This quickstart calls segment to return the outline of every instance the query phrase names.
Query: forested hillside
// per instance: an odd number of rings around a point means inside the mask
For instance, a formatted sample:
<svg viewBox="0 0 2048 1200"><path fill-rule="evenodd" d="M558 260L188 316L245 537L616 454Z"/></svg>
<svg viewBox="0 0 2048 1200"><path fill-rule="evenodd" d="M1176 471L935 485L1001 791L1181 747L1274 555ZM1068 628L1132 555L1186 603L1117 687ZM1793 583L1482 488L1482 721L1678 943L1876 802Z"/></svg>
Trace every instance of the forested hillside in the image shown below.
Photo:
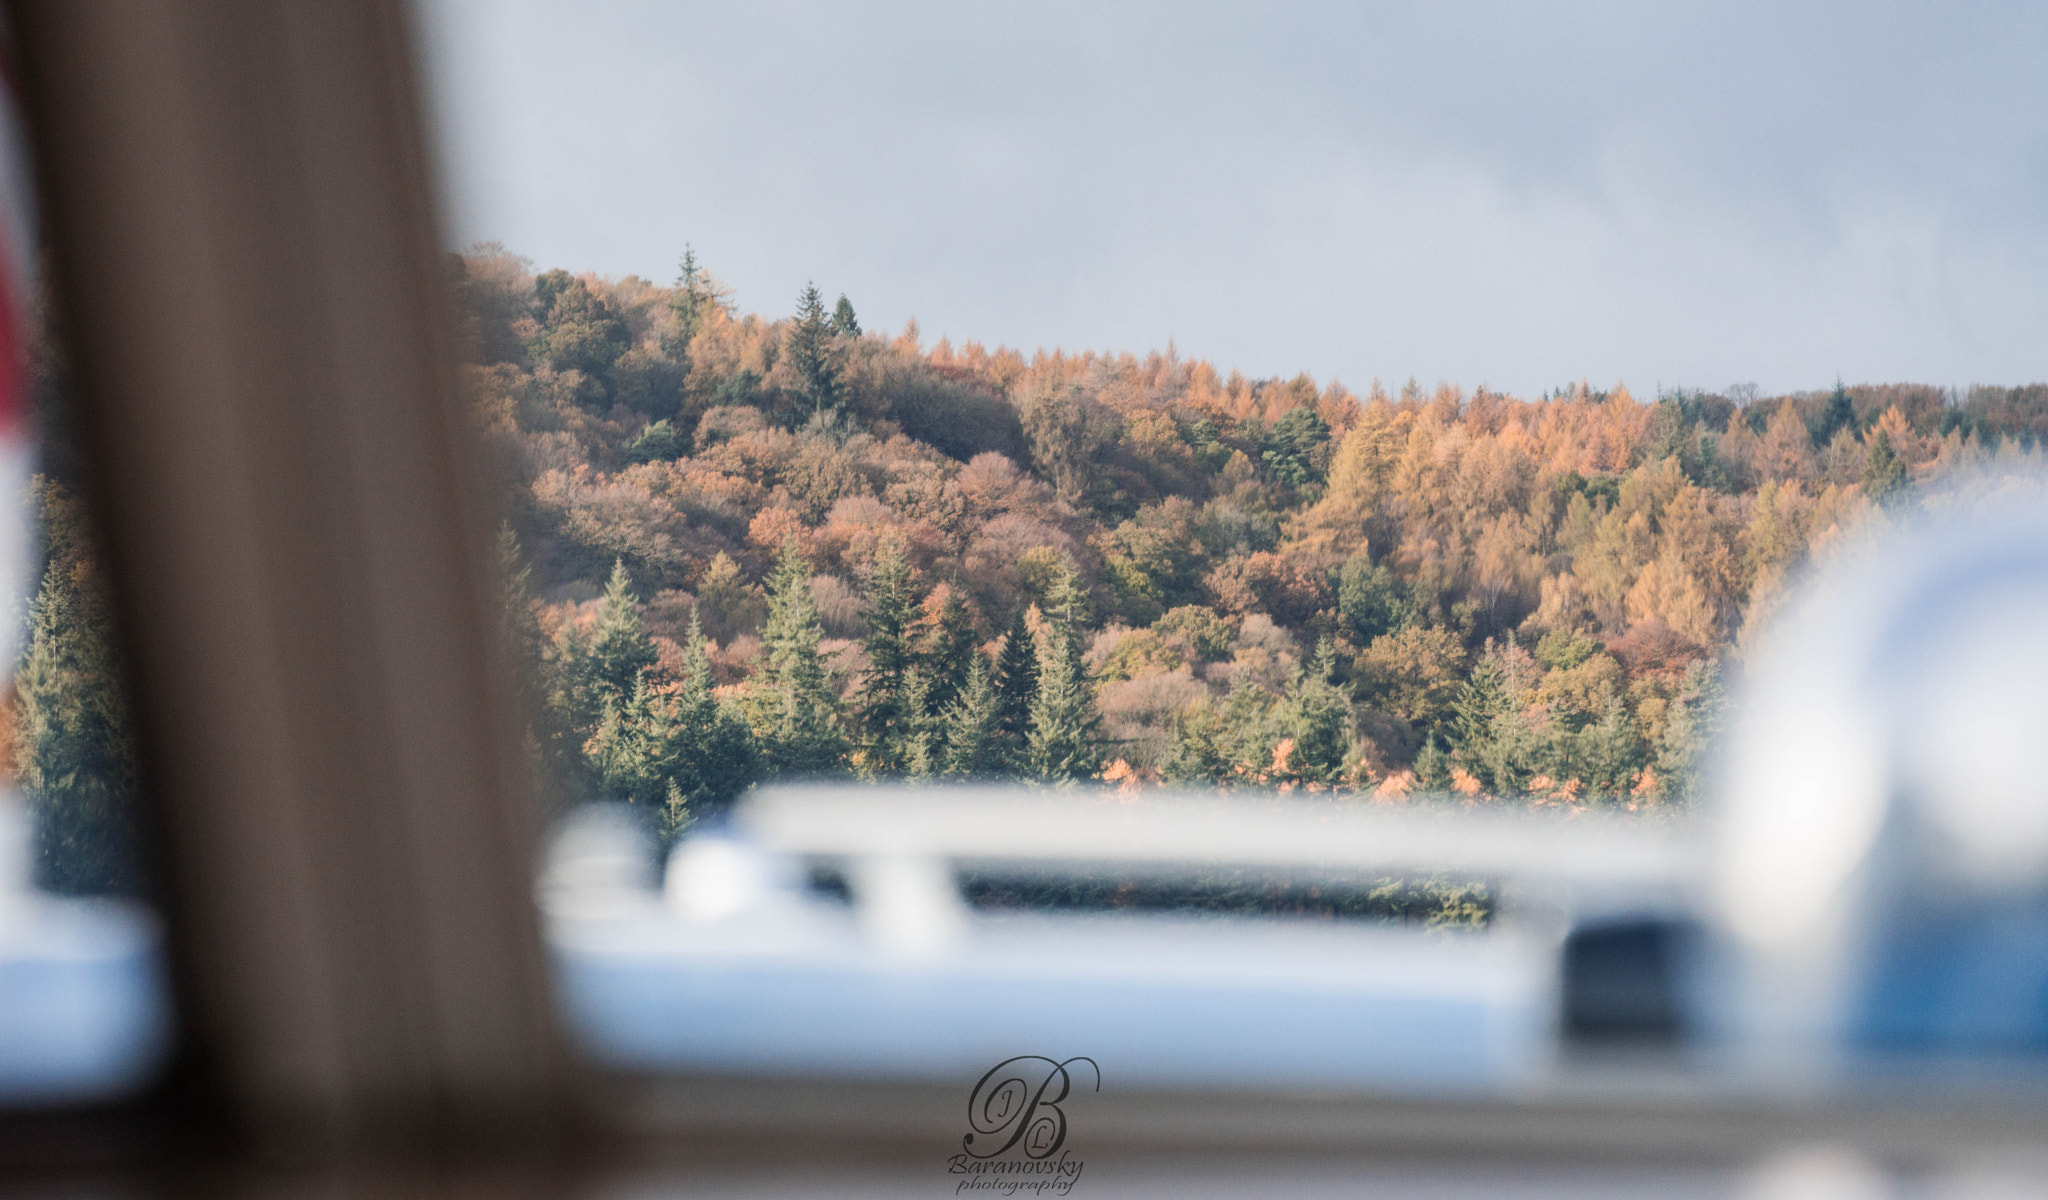
<svg viewBox="0 0 2048 1200"><path fill-rule="evenodd" d="M673 827L760 777L1013 777L1295 788L1387 802L1433 790L1550 804L1678 805L1687 801L1728 680L1793 576L1860 524L1940 491L1974 465L2032 465L2048 423L2048 388L1861 386L1774 397L1677 392L1650 400L1579 385L1529 400L1445 385L1356 392L1307 378L1252 380L1179 355L1034 354L862 329L854 305L807 289L789 317L743 314L691 256L673 288L546 271L490 246L454 261L476 410L509 502L507 619L533 673L536 748L559 795L617 795L667 812Z"/></svg>
<svg viewBox="0 0 2048 1200"><path fill-rule="evenodd" d="M723 286L688 257L675 287L545 271L489 246L451 261L471 397L504 497L505 628L525 671L532 751L554 803L620 797L659 815L670 834L762 779L794 777L1081 780L1303 790L1347 801L1397 802L1434 792L1491 802L1655 808L1687 804L1728 683L1802 566L1911 504L1938 504L1983 468L2034 472L2048 427L2048 387L1853 386L1780 397L1675 393L1650 400L1575 385L1531 400L1447 386L1351 391L1305 378L1252 380L1179 355L1031 354L862 329L854 305L808 290L784 318L738 313ZM134 751L102 572L76 497L56 357L45 345L35 360L48 472L31 489L44 540L8 722L15 773L38 819L38 875L47 886L87 892L136 886L122 816L135 785Z"/></svg>

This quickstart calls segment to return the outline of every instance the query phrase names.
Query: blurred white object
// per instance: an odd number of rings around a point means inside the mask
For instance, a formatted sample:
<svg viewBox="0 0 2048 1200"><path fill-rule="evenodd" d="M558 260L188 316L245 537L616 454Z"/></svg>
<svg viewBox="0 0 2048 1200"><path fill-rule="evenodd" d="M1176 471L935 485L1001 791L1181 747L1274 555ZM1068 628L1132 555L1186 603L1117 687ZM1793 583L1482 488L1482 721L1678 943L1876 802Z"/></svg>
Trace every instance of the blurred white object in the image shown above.
<svg viewBox="0 0 2048 1200"><path fill-rule="evenodd" d="M1895 1044L2005 1046L2048 1041L2048 995L2023 994L2048 974L2048 608L2048 497L2031 490L1914 521L1845 553L1791 604L1756 659L1720 781L1721 842L1715 890L1721 911L1748 954L1753 971L1744 1020L1784 1044L1820 1030Z"/></svg>
<svg viewBox="0 0 2048 1200"><path fill-rule="evenodd" d="M673 911L689 922L710 922L722 920L762 906L774 898L778 890L774 866L760 849L726 837L704 836L681 841L670 860L665 883L666 896Z"/></svg>
<svg viewBox="0 0 2048 1200"><path fill-rule="evenodd" d="M913 957L938 955L961 941L967 932L968 915L950 866L942 860L925 854L903 852L863 856L853 861L849 880L864 931L876 944L893 953Z"/></svg>

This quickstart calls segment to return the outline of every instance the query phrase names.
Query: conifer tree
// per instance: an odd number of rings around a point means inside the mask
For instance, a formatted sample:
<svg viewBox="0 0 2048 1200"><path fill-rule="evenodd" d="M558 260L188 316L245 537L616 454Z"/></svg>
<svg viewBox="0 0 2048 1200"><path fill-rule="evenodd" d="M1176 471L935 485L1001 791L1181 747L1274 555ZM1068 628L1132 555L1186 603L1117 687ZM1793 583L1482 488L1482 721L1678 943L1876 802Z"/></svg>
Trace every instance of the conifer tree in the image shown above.
<svg viewBox="0 0 2048 1200"><path fill-rule="evenodd" d="M995 688L994 673L985 657L976 652L968 667L965 680L957 696L945 709L942 726L945 746L944 775L954 778L978 779L996 776L1004 770L1007 756L1000 741L1000 697Z"/></svg>
<svg viewBox="0 0 2048 1200"><path fill-rule="evenodd" d="M903 691L903 717L900 735L901 775L919 781L928 780L943 772L945 752L943 723L930 711L931 675L922 664L914 664L905 671Z"/></svg>
<svg viewBox="0 0 2048 1200"><path fill-rule="evenodd" d="M728 805L760 776L760 756L751 731L738 713L715 697L707 641L693 613L685 653L684 677L676 703L676 718L684 743L669 784L671 811L679 800L691 814ZM671 838L682 829L672 810L666 833Z"/></svg>
<svg viewBox="0 0 2048 1200"><path fill-rule="evenodd" d="M930 704L927 711L934 715L943 712L959 694L973 661L982 657L977 647L972 613L956 587L941 585L937 612L932 615L930 598L925 602L930 623L918 656L931 676Z"/></svg>
<svg viewBox="0 0 2048 1200"><path fill-rule="evenodd" d="M1085 598L1072 562L1060 557L1047 585L1042 613L1045 621L1037 639L1037 691L1030 708L1029 730L1026 745L1027 772L1042 781L1059 782L1096 776L1102 768L1100 718L1082 658L1080 635L1086 617Z"/></svg>
<svg viewBox="0 0 2048 1200"><path fill-rule="evenodd" d="M1487 654L1476 664L1456 692L1448 724L1452 758L1467 770L1483 779L1492 750L1495 721L1510 705L1504 674L1495 655Z"/></svg>
<svg viewBox="0 0 2048 1200"><path fill-rule="evenodd" d="M1886 430L1880 428L1874 432L1870 441L1867 464L1863 476L1863 484L1872 501L1881 505L1888 505L1907 483L1907 473L1905 465L1897 455Z"/></svg>
<svg viewBox="0 0 2048 1200"><path fill-rule="evenodd" d="M908 703L905 693L906 674L914 666L909 636L914 611L910 569L900 541L889 537L879 548L865 591L868 632L863 641L867 659L860 686L853 699L856 723L860 734L864 772L871 776L893 775L904 771L911 725L926 715L922 703Z"/></svg>
<svg viewBox="0 0 2048 1200"><path fill-rule="evenodd" d="M639 613L631 578L621 559L615 561L588 648L588 680L597 691L592 700L594 707L608 698L617 704L630 696L641 673L654 666L659 659Z"/></svg>
<svg viewBox="0 0 2048 1200"><path fill-rule="evenodd" d="M19 781L35 825L34 874L38 886L65 893L130 892L137 888L129 813L136 777L134 735L112 642L110 616L91 562L81 557L74 560L51 559L31 608L29 646L15 674L15 734Z"/></svg>
<svg viewBox="0 0 2048 1200"><path fill-rule="evenodd" d="M847 745L837 711L837 701L819 652L823 630L809 583L810 568L793 535L786 540L769 583L768 617L762 631L761 657L747 696L747 719L762 749L764 773L770 777L813 777L837 774L843 769Z"/></svg>
<svg viewBox="0 0 2048 1200"><path fill-rule="evenodd" d="M838 374L830 324L815 284L807 284L801 295L797 313L786 334L786 358L798 376L816 416L836 405Z"/></svg>
<svg viewBox="0 0 2048 1200"><path fill-rule="evenodd" d="M1642 765L1640 741L1635 724L1619 694L1609 690L1603 702L1599 719L1579 731L1577 756L1585 775L1585 782L1594 792L1610 796L1624 796L1628 794Z"/></svg>
<svg viewBox="0 0 2048 1200"><path fill-rule="evenodd" d="M1029 733L1031 707L1036 696L1038 675L1036 649L1026 623L1024 610L1020 608L1004 638L997 663L994 681L997 697L997 751L1009 766L1021 767L1024 749Z"/></svg>
<svg viewBox="0 0 2048 1200"><path fill-rule="evenodd" d="M531 591L531 570L509 521L501 525L498 537L501 627L522 710L526 739L544 795L551 806L567 807L587 796L589 779L578 736L573 733L574 717L567 681L562 678L561 664L540 628Z"/></svg>
<svg viewBox="0 0 2048 1200"><path fill-rule="evenodd" d="M689 346L706 321L709 309L716 301L709 276L698 263L693 248L686 244L675 289L671 294L669 304L673 317L672 327L663 334L662 347L671 359L687 368Z"/></svg>
<svg viewBox="0 0 2048 1200"><path fill-rule="evenodd" d="M1721 731L1726 703L1718 669L1710 660L1696 660L1688 665L1679 692L1669 712L1653 765L1667 797L1676 803L1685 803L1695 798L1701 787L1700 773L1708 753Z"/></svg>
<svg viewBox="0 0 2048 1200"><path fill-rule="evenodd" d="M1816 447L1826 447L1838 431L1844 428L1853 428L1856 422L1852 400L1842 382L1838 379L1826 405L1818 415L1817 421L1812 430L1812 439Z"/></svg>
<svg viewBox="0 0 2048 1200"><path fill-rule="evenodd" d="M853 307L845 295L841 294L837 301L831 323L831 331L836 335L856 338L860 337L862 332Z"/></svg>
<svg viewBox="0 0 2048 1200"><path fill-rule="evenodd" d="M1436 735L1432 732L1426 739L1413 764L1417 786L1425 790L1439 791L1448 786L1450 779L1450 758L1439 745Z"/></svg>
<svg viewBox="0 0 2048 1200"><path fill-rule="evenodd" d="M1331 682L1335 669L1335 650L1329 638L1321 639L1314 659L1305 668L1288 698L1288 724L1294 747L1289 757L1289 774L1304 783L1333 784L1342 778L1350 748L1351 709L1340 689Z"/></svg>
<svg viewBox="0 0 2048 1200"><path fill-rule="evenodd" d="M1232 776L1234 764L1222 743L1219 717L1210 701L1198 700L1172 717L1168 750L1161 763L1161 775L1169 783L1220 783Z"/></svg>

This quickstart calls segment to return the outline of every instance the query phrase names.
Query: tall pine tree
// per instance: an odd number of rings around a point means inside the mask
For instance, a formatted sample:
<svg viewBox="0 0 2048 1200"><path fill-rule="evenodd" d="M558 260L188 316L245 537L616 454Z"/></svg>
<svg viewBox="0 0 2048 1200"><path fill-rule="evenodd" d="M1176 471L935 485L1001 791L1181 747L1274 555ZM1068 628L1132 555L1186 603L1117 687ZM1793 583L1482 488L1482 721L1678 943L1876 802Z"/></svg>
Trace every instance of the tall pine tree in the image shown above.
<svg viewBox="0 0 2048 1200"><path fill-rule="evenodd" d="M853 702L860 735L863 773L871 777L895 775L905 771L911 727L925 716L921 697L907 702L905 692L906 674L914 667L910 636L914 610L910 568L899 539L885 538L873 563L865 591L868 633L863 642L867 661Z"/></svg>
<svg viewBox="0 0 2048 1200"><path fill-rule="evenodd" d="M785 357L796 373L817 417L836 406L838 394L838 367L832 329L818 290L813 283L807 285L801 294L797 314L788 329L785 340Z"/></svg>
<svg viewBox="0 0 2048 1200"><path fill-rule="evenodd" d="M994 674L986 658L977 652L967 670L965 681L956 698L946 707L942 720L945 752L944 774L951 778L980 779L1001 775L1009 758L1000 740L1000 697L996 689Z"/></svg>
<svg viewBox="0 0 2048 1200"><path fill-rule="evenodd" d="M18 776L35 829L34 874L38 886L65 893L135 892L139 884L130 812L136 777L134 734L113 640L110 606L79 529L47 531L75 515L75 507L54 484L39 479L37 494L50 554L40 590L31 605L28 646L15 674L15 736Z"/></svg>
<svg viewBox="0 0 2048 1200"><path fill-rule="evenodd" d="M615 560L600 610L587 642L582 645L578 672L581 694L578 714L586 727L593 726L607 703L620 707L629 700L642 673L655 666L659 658L641 618L631 579L621 560Z"/></svg>
<svg viewBox="0 0 2048 1200"><path fill-rule="evenodd" d="M1286 716L1293 747L1288 760L1289 775L1300 782L1327 785L1341 781L1350 749L1351 710L1341 690L1331 682L1335 671L1335 650L1327 637L1320 642L1314 659L1305 668L1288 695Z"/></svg>
<svg viewBox="0 0 2048 1200"><path fill-rule="evenodd" d="M809 583L810 567L793 536L786 540L769 583L768 618L763 628L760 661L745 699L748 721L760 745L765 775L782 778L831 776L843 772L848 747L837 710L837 700L818 650L823 630Z"/></svg>
<svg viewBox="0 0 2048 1200"><path fill-rule="evenodd" d="M857 338L861 336L862 332L853 307L845 295L841 294L838 298L830 324L831 330L835 335Z"/></svg>
<svg viewBox="0 0 2048 1200"><path fill-rule="evenodd" d="M975 633L973 613L957 587L942 583L927 597L921 622L924 628L918 651L919 660L932 677L928 712L935 716L943 712L956 698L965 682L972 661L980 657Z"/></svg>
<svg viewBox="0 0 2048 1200"><path fill-rule="evenodd" d="M1037 693L1038 668L1036 648L1026 622L1024 610L1020 609L1004 637L998 658L994 681L997 698L996 750L1008 768L1021 769L1029 733L1031 708Z"/></svg>
<svg viewBox="0 0 2048 1200"><path fill-rule="evenodd" d="M1037 638L1037 690L1031 706L1025 760L1028 773L1042 781L1059 782L1096 777L1103 765L1099 714L1082 657L1081 634L1086 618L1086 601L1072 562L1060 557L1045 590L1044 623Z"/></svg>

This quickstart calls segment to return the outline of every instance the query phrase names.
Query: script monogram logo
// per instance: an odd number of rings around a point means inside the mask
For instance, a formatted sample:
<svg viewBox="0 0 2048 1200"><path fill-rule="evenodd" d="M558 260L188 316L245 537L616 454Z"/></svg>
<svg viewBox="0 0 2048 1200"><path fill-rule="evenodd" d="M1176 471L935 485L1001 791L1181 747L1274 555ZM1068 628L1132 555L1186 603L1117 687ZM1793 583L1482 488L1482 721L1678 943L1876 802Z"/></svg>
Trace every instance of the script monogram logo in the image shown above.
<svg viewBox="0 0 2048 1200"><path fill-rule="evenodd" d="M997 1064L979 1080L968 1101L971 1132L963 1137L963 1148L972 1158L988 1159L1019 1146L1028 1159L1045 1159L1061 1148L1067 1133L1066 1113L1060 1106L1073 1091L1069 1067L1084 1062L1094 1075L1094 1091L1101 1091L1100 1067L1089 1057L1076 1057L1057 1062L1042 1056L1017 1056ZM976 1150L977 1138L988 1148Z"/></svg>

